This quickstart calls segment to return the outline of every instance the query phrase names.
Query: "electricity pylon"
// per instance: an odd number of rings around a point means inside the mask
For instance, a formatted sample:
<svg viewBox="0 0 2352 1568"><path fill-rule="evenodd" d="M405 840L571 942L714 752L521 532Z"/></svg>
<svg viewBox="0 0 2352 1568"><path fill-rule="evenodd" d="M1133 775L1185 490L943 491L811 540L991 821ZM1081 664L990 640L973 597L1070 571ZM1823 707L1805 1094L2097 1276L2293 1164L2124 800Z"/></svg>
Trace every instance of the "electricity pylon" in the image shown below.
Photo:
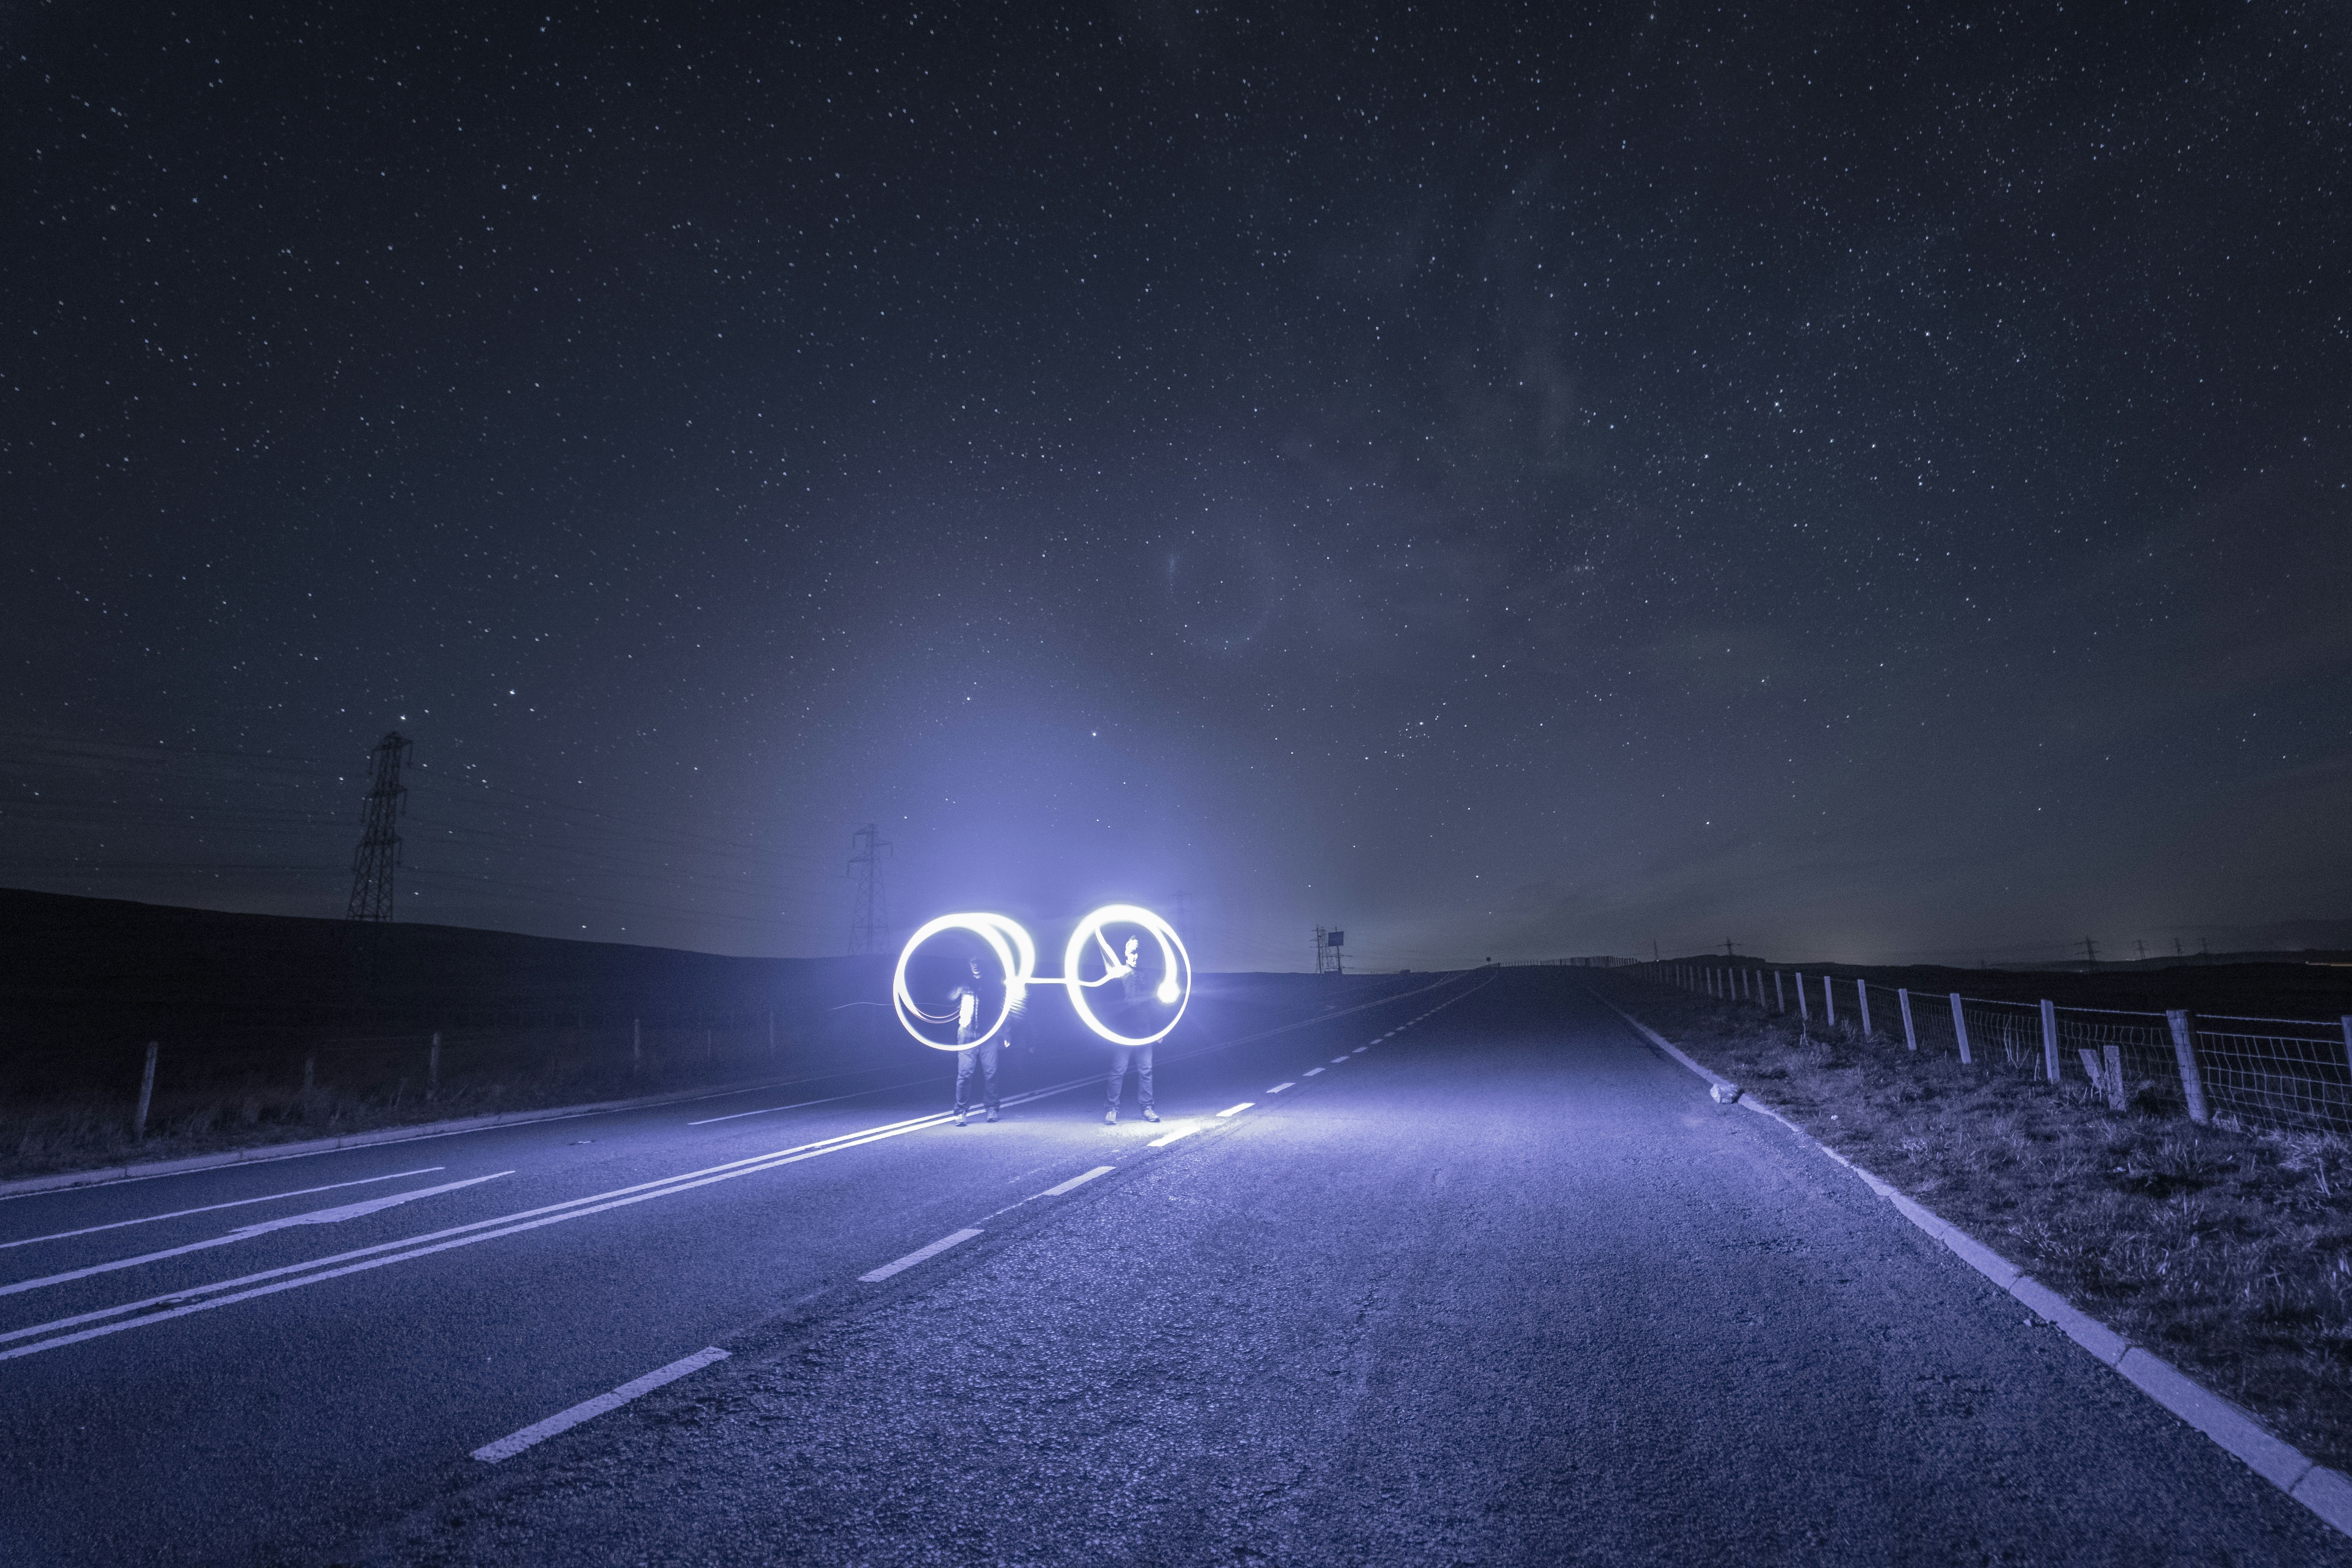
<svg viewBox="0 0 2352 1568"><path fill-rule="evenodd" d="M373 749L373 762L362 834L352 860L353 881L346 918L354 921L387 921L394 918L394 876L401 860L401 840L395 826L404 808L405 788L400 783L400 772L413 743L394 731L386 733Z"/></svg>
<svg viewBox="0 0 2352 1568"><path fill-rule="evenodd" d="M848 861L848 872L854 880L854 898L850 941L852 953L873 953L886 951L891 934L880 863L891 847L889 841L879 840L876 825L868 823L852 834L853 853Z"/></svg>

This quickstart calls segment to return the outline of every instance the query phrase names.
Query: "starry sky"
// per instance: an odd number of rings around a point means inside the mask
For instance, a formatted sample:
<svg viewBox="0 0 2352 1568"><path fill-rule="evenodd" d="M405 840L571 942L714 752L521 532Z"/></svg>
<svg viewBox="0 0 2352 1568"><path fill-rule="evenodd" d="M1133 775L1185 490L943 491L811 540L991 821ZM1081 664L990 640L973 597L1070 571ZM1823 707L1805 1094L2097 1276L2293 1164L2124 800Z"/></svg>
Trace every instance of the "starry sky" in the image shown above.
<svg viewBox="0 0 2352 1568"><path fill-rule="evenodd" d="M1180 915L1203 968L1310 968L1312 927L1339 926L1366 968L1706 948L1850 960L2151 952L2213 928L2352 912L2352 25L2340 6L77 6L0 9L0 884L214 907L341 916L371 744L388 729L414 739L398 918L759 954L846 950L851 831L877 823L896 923L973 906L1018 913L1049 943L1086 907L1127 898Z"/></svg>

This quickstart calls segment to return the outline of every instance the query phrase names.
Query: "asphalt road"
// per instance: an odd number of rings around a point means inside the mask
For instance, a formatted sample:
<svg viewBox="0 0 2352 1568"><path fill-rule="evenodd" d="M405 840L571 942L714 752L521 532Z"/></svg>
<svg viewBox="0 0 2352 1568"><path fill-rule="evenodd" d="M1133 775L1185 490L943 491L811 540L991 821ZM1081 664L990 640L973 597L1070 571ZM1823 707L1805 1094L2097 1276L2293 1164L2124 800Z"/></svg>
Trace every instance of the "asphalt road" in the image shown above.
<svg viewBox="0 0 2352 1568"><path fill-rule="evenodd" d="M1766 1120L1717 1106L1558 970L1475 974L1358 1013L1160 1067L1161 1124L1101 1125L1095 1087L1013 1107L998 1125L893 1127L937 1108L937 1086L711 1122L753 1104L717 1100L0 1204L0 1244L127 1219L142 1222L0 1251L0 1556L10 1563L2352 1563L2347 1543L1911 1229L1850 1176ZM709 1346L731 1355L492 1464L473 1452ZM226 1244L19 1289L22 1284L233 1235ZM862 1279L947 1237L979 1232L881 1280ZM255 1197L268 1201L166 1220L148 1215Z"/></svg>

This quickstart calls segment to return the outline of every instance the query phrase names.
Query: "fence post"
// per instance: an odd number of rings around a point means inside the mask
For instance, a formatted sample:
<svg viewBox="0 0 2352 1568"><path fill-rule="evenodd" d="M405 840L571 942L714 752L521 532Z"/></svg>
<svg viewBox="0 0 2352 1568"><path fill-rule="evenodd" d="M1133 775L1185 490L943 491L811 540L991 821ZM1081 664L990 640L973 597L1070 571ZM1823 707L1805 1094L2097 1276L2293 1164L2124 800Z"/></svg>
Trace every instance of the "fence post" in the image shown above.
<svg viewBox="0 0 2352 1568"><path fill-rule="evenodd" d="M160 1043L150 1040L146 1048L142 1083L133 1124L134 1141L143 1141L151 1106Z"/></svg>
<svg viewBox="0 0 2352 1568"><path fill-rule="evenodd" d="M2167 1012L2189 1118L2201 1125L2210 1121L2194 1045L2195 1016L2182 1010L2171 1010Z"/></svg>
<svg viewBox="0 0 2352 1568"><path fill-rule="evenodd" d="M1806 991L1803 972L1796 972L1796 987L1799 998L1801 1020L1810 1023L1810 1012Z"/></svg>
<svg viewBox="0 0 2352 1568"><path fill-rule="evenodd" d="M1834 1027L1836 1024L1832 982L1832 977L1826 975L1822 977L1825 1009L1825 1025Z"/></svg>
<svg viewBox="0 0 2352 1568"><path fill-rule="evenodd" d="M302 1092L307 1097L312 1092L315 1085L316 1048L312 1047L306 1055L303 1068Z"/></svg>
<svg viewBox="0 0 2352 1568"><path fill-rule="evenodd" d="M2347 1068L2352 1068L2352 1015L2342 1016L2340 1021L2346 1045Z"/></svg>
<svg viewBox="0 0 2352 1568"><path fill-rule="evenodd" d="M1867 992L1866 979L1857 978L1856 982L1862 1032L1866 1040L1872 1034L1872 1026Z"/></svg>
<svg viewBox="0 0 2352 1568"><path fill-rule="evenodd" d="M2109 1043L2103 1047L2106 1093L2110 1109L2119 1112L2128 1109L2128 1096L2123 1081L2123 1063L2119 1044Z"/></svg>
<svg viewBox="0 0 2352 1568"><path fill-rule="evenodd" d="M1950 993L1949 1000L1960 1059L1964 1065L1973 1063L1961 997L1958 993Z"/></svg>
<svg viewBox="0 0 2352 1568"><path fill-rule="evenodd" d="M632 1078L640 1076L642 1066L642 1018L632 1017Z"/></svg>
<svg viewBox="0 0 2352 1568"><path fill-rule="evenodd" d="M2046 1079L2053 1084L2061 1081L2059 1046L2054 1003L2045 998L2040 1002Z"/></svg>
<svg viewBox="0 0 2352 1568"><path fill-rule="evenodd" d="M1785 1016L1786 1008L1785 991L1783 987L1781 972L1775 970L1774 974L1775 985L1776 1013Z"/></svg>
<svg viewBox="0 0 2352 1568"><path fill-rule="evenodd" d="M1907 988L1897 988L1897 994L1899 1009L1903 1023L1906 1048L1914 1052L1917 1049L1916 1030L1912 1015L1910 999Z"/></svg>
<svg viewBox="0 0 2352 1568"><path fill-rule="evenodd" d="M442 1039L441 1032L436 1030L432 1033L427 1067L426 1096L429 1100L437 1097Z"/></svg>

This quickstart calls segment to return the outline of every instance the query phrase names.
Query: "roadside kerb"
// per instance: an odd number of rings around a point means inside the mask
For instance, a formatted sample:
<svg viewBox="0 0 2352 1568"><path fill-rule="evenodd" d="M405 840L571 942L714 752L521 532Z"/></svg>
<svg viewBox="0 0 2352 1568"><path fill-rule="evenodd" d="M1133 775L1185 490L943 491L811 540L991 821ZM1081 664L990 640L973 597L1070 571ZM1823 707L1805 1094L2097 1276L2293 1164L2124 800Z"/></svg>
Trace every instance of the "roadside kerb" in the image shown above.
<svg viewBox="0 0 2352 1568"><path fill-rule="evenodd" d="M1736 1102L1775 1121L1857 1177L1909 1221L2162 1406L2340 1531L2352 1536L2352 1478L2318 1463L2265 1429L2250 1412L2206 1388L2167 1361L2100 1322L1964 1231L1811 1135L1788 1117L1757 1102L1596 991L1592 994L1653 1046L1708 1082L1719 1104Z"/></svg>

